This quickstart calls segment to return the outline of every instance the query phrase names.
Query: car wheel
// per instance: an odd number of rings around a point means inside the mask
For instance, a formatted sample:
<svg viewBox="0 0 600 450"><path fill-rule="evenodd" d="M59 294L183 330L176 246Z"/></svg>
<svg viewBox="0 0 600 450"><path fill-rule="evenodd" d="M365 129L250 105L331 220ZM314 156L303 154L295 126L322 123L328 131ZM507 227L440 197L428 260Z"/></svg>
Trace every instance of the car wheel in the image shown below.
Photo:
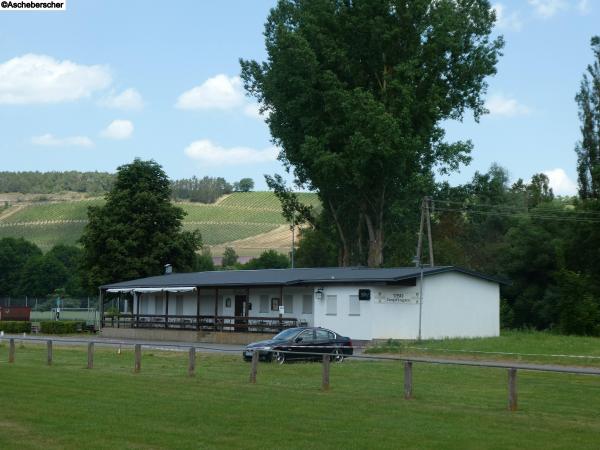
<svg viewBox="0 0 600 450"><path fill-rule="evenodd" d="M275 356L274 359L276 363L281 365L285 362L286 358L286 357L285 353L278 352L273 356Z"/></svg>
<svg viewBox="0 0 600 450"><path fill-rule="evenodd" d="M344 356L340 349L334 349L332 353L331 359L333 362L340 363L344 361Z"/></svg>

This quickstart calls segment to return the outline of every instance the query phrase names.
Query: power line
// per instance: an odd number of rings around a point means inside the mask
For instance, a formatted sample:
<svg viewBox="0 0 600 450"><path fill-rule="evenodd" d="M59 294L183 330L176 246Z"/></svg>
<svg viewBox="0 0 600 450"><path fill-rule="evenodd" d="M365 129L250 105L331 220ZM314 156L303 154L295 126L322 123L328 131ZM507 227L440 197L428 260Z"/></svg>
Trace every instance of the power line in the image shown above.
<svg viewBox="0 0 600 450"><path fill-rule="evenodd" d="M534 219L570 222L595 223L600 223L600 218L563 217L549 214L549 215L527 212L514 212L482 211L470 210L467 208L444 208L436 207L435 210L445 212L459 212L468 214L472 214L505 217L528 217Z"/></svg>

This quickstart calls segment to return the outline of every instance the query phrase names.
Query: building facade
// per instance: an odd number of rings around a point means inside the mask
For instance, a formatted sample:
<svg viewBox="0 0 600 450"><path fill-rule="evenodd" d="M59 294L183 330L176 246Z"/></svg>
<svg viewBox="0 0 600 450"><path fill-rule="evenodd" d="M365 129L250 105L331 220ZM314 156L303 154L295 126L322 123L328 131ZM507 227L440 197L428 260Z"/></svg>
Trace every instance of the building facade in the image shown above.
<svg viewBox="0 0 600 450"><path fill-rule="evenodd" d="M238 342L256 339L256 334L272 334L283 329L296 326L321 326L358 340L389 339L435 339L449 337L475 337L498 336L500 327L499 307L500 297L500 280L453 266L429 268L402 268L380 269L352 268L278 269L244 271L230 271L171 274L107 285L100 287L104 335L157 338ZM245 334L246 339L214 338L227 333Z"/></svg>

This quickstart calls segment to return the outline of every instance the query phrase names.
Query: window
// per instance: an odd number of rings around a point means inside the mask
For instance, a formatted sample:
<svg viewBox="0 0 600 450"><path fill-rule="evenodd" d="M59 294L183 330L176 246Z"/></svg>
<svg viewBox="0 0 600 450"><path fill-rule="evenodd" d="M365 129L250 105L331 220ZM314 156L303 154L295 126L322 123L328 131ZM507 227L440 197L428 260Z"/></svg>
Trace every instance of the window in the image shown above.
<svg viewBox="0 0 600 450"><path fill-rule="evenodd" d="M285 313L293 313L293 295L285 295L284 298L284 309Z"/></svg>
<svg viewBox="0 0 600 450"><path fill-rule="evenodd" d="M155 314L164 314L162 294L156 294L155 297Z"/></svg>
<svg viewBox="0 0 600 450"><path fill-rule="evenodd" d="M327 330L323 329L317 329L316 332L316 339L319 341L324 341L335 340L335 335L331 332Z"/></svg>
<svg viewBox="0 0 600 450"><path fill-rule="evenodd" d="M326 300L326 315L337 315L337 296L335 295L327 295Z"/></svg>
<svg viewBox="0 0 600 450"><path fill-rule="evenodd" d="M183 296L182 294L178 294L177 296L176 294L176 315L180 316L183 315Z"/></svg>
<svg viewBox="0 0 600 450"><path fill-rule="evenodd" d="M354 316L359 316L360 314L360 305L359 296L357 295L350 295L349 298L349 315Z"/></svg>
<svg viewBox="0 0 600 450"><path fill-rule="evenodd" d="M259 312L262 313L268 313L269 311L269 299L268 295L260 295L260 299Z"/></svg>
<svg viewBox="0 0 600 450"><path fill-rule="evenodd" d="M311 295L303 295L302 312L302 314L313 314L313 296Z"/></svg>
<svg viewBox="0 0 600 450"><path fill-rule="evenodd" d="M305 343L314 342L315 340L314 330L306 330L297 336L302 338L302 342Z"/></svg>

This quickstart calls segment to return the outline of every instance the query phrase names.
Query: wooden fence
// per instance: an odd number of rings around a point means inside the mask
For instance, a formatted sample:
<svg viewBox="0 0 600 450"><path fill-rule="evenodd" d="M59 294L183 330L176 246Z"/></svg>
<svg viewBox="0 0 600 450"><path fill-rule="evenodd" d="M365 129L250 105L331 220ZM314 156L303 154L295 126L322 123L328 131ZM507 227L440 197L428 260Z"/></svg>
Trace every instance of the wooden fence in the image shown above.
<svg viewBox="0 0 600 450"><path fill-rule="evenodd" d="M600 376L600 369L584 367L577 367L520 363L510 363L486 361L444 359L423 357L400 357L361 355L352 355L351 358L360 359L398 361L404 363L404 398L408 400L413 398L413 363L469 366L506 369L508 377L508 409L516 412L518 403L517 382L517 370L557 373L564 373ZM53 365L53 342L67 342L71 344L87 344L87 369L93 369L95 344L114 346L134 346L134 362L133 373L140 373L142 369L142 346L154 347L158 345L143 344L137 342L111 341L105 340L101 341L21 337L17 338L4 336L0 340L9 342L8 362L14 365L16 357L15 340L35 342L42 344L45 340L47 349L47 365ZM330 365L333 357L330 352L322 353L307 353L277 350L276 353L289 353L296 356L303 354L312 358L316 356L322 361L322 376L321 389L327 392L330 388ZM196 349L202 349L213 351L232 351L228 349L219 349L186 344L168 344L164 343L160 347L188 349L188 376L194 377L196 369ZM267 350L253 351L250 367L249 382L253 384L257 382L259 355Z"/></svg>

